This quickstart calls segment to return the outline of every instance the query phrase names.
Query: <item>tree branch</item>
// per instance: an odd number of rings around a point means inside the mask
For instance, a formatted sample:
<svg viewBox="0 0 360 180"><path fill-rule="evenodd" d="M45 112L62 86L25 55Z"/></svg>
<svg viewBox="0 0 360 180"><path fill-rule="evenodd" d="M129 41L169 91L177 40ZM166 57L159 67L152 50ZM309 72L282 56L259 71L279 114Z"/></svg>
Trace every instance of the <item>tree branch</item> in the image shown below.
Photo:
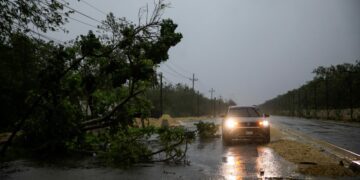
<svg viewBox="0 0 360 180"><path fill-rule="evenodd" d="M92 124L99 123L103 121L107 120L117 111L126 103L131 99L133 98L139 94L145 91L144 90L144 89L137 91L134 93L129 94L129 96L122 101L106 115L102 117L89 120L86 121L81 124L84 126Z"/></svg>

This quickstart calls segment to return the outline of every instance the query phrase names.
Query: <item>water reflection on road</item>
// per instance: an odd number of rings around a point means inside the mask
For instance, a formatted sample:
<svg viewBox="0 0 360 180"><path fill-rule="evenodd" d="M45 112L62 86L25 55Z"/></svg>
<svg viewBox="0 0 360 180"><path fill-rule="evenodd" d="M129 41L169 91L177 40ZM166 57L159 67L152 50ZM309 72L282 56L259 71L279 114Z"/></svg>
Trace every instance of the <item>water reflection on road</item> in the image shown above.
<svg viewBox="0 0 360 180"><path fill-rule="evenodd" d="M61 179L153 179L237 179L248 178L253 179L269 177L302 177L294 173L295 165L284 160L270 149L263 145L259 144L252 144L248 142L238 142L231 146L223 146L221 138L203 140L199 139L189 146L187 159L190 161L190 165L168 165L160 163L147 166L137 166L139 167L124 170L115 168L94 167L88 168L62 168L32 166L31 164L17 162L9 165L9 168L5 170L14 173L9 173L5 176L1 176L4 170L0 172L0 177L12 179L39 179L39 180L51 178L52 180ZM193 128L191 122L187 122L186 127ZM15 168L16 171L10 170Z"/></svg>
<svg viewBox="0 0 360 180"><path fill-rule="evenodd" d="M228 147L223 148L222 157L221 167L218 172L226 179L258 178L280 177L299 176L293 172L295 167L293 164L287 162L280 157L275 154L271 149L262 145L256 144L239 143L239 144Z"/></svg>

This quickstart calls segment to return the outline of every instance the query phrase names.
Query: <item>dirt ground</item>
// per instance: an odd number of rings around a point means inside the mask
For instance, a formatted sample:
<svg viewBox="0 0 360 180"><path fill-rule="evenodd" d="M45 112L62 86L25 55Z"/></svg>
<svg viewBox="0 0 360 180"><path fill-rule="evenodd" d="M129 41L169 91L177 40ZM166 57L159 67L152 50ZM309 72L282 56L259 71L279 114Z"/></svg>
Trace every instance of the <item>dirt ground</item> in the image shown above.
<svg viewBox="0 0 360 180"><path fill-rule="evenodd" d="M356 174L344 166L340 161L326 153L324 150L317 147L314 147L308 144L305 144L289 137L287 134L276 128L271 128L271 134L272 138L271 143L267 145L273 149L281 156L285 159L296 164L298 168L297 171L303 174L315 176L339 177L350 176L355 176Z"/></svg>

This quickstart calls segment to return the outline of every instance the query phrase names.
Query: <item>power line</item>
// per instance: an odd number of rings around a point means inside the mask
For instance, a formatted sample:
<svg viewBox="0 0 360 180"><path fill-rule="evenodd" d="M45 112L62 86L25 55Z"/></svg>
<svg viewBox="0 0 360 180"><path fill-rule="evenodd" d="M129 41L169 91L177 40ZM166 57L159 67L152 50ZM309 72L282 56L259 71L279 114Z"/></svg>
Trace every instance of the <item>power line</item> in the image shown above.
<svg viewBox="0 0 360 180"><path fill-rule="evenodd" d="M177 68L187 72L188 73L193 73L191 72L190 71L185 69L186 68L183 68L180 66L170 61L168 61L169 63L177 67Z"/></svg>
<svg viewBox="0 0 360 180"><path fill-rule="evenodd" d="M80 12L80 11L73 8L67 5L69 3L67 2L63 0L61 0L65 3L61 3L59 2L60 4L69 9L74 11L75 12L76 12L81 15L88 18L101 24L102 24L102 22L84 13Z"/></svg>
<svg viewBox="0 0 360 180"><path fill-rule="evenodd" d="M92 27L97 29L98 27L90 24L77 19L73 18L69 16L68 17L68 18L78 22L85 25Z"/></svg>
<svg viewBox="0 0 360 180"><path fill-rule="evenodd" d="M25 29L28 30L33 33L39 36L48 40L60 43L64 43L64 41L59 40L55 38L42 34L31 29L27 28ZM19 24L15 23L15 26L17 26L17 28L22 29L22 28Z"/></svg>
<svg viewBox="0 0 360 180"><path fill-rule="evenodd" d="M99 12L105 15L106 15L108 14L94 6L88 2L84 0L81 0L81 2L85 3L85 4Z"/></svg>
<svg viewBox="0 0 360 180"><path fill-rule="evenodd" d="M69 16L65 16L68 18L78 22L85 25L96 28L97 29L98 27L93 25L77 19ZM46 2L39 1L40 3L48 6L51 5ZM63 4L59 2L61 4L64 6L69 8L70 10L70 7L65 5L66 4ZM62 0L64 3L68 3L66 1ZM76 10L72 8L72 10L76 11ZM66 14L62 13L60 13L64 15ZM100 21L95 20L98 22ZM77 12L79 12L78 10Z"/></svg>
<svg viewBox="0 0 360 180"><path fill-rule="evenodd" d="M167 64L165 64L166 67L175 73L186 79L191 79L191 78L187 76L180 73Z"/></svg>
<svg viewBox="0 0 360 180"><path fill-rule="evenodd" d="M170 71L161 70L161 71L166 73L167 74L172 75L172 76L177 78L182 77L174 73L168 72Z"/></svg>
<svg viewBox="0 0 360 180"><path fill-rule="evenodd" d="M56 42L57 41L59 43L64 43L64 42L55 38L42 34L35 31L31 29L28 30L31 31L33 33L37 34L37 35L49 40L52 41Z"/></svg>
<svg viewBox="0 0 360 180"><path fill-rule="evenodd" d="M163 75L163 80L164 80L170 84L174 84L175 86L175 83L170 80L164 76Z"/></svg>

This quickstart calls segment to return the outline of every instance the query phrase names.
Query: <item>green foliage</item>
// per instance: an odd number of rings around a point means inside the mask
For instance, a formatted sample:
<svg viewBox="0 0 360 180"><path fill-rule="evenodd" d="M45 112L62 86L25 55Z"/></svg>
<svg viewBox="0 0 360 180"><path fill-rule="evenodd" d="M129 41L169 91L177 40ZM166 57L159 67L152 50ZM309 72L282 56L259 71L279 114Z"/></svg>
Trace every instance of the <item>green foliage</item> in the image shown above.
<svg viewBox="0 0 360 180"><path fill-rule="evenodd" d="M160 141L160 145L163 147L165 154L165 158L167 159L176 161L181 160L185 153L179 145L182 144L189 143L191 142L193 137L189 136L189 134L186 134L185 129L181 127L176 127L172 128L160 128L158 131Z"/></svg>
<svg viewBox="0 0 360 180"><path fill-rule="evenodd" d="M111 138L109 143L109 147L105 153L102 155L106 158L108 162L120 165L129 165L140 162L145 162L149 161L151 157L147 156L151 151L148 146L147 140L155 133L155 129L151 127L145 128L131 128L126 132L124 131L120 131Z"/></svg>
<svg viewBox="0 0 360 180"><path fill-rule="evenodd" d="M157 128L150 126L143 128L129 128L125 130L118 131L115 135L108 131L104 130L96 133L86 133L82 139L75 139L70 143L67 144L70 149L91 152L98 155L96 156L108 163L121 166L129 166L136 163L145 162L156 162L160 161L173 162L178 162L185 157L186 150L185 146L192 141L194 137L184 129L179 127L173 128Z"/></svg>
<svg viewBox="0 0 360 180"><path fill-rule="evenodd" d="M110 127L111 134L120 139L110 139L118 144L111 147L126 152L123 146L130 140L125 137L132 127L135 117L145 118L149 116L151 103L141 94L156 81L155 75L157 66L168 59L168 50L182 40L182 34L176 32L177 25L169 19L161 21L160 17L163 6L156 6L152 19L143 24L135 24L124 19L118 19L109 13L101 28L105 32L97 37L91 30L85 35L81 35L69 44L59 45L35 39L27 34L29 24L33 24L44 32L48 30L56 30L64 23L68 12L64 15L62 11L64 4L56 0L47 2L43 1L6 1L0 0L0 6L2 10L0 14L0 40L0 77L2 81L0 88L0 131L10 131L16 125L20 125L23 145L31 149L51 152L64 150L69 147L75 147L74 142L88 141L87 137L83 134L85 130ZM17 22L22 26L13 29L12 23ZM130 161L136 161L137 157L131 155ZM142 146L136 143L131 149ZM90 121L96 124L83 125Z"/></svg>
<svg viewBox="0 0 360 180"><path fill-rule="evenodd" d="M58 0L46 1L38 1L16 0L0 0L0 38L1 42L7 41L13 32L21 32L28 33L34 26L43 32L49 31L54 31L59 29L63 29L62 25L67 22L67 17L73 11L63 11L64 4Z"/></svg>
<svg viewBox="0 0 360 180"><path fill-rule="evenodd" d="M200 121L200 122L193 124L196 126L199 137L204 138L209 138L217 136L215 135L218 130L219 127L213 123L208 122L204 122Z"/></svg>

